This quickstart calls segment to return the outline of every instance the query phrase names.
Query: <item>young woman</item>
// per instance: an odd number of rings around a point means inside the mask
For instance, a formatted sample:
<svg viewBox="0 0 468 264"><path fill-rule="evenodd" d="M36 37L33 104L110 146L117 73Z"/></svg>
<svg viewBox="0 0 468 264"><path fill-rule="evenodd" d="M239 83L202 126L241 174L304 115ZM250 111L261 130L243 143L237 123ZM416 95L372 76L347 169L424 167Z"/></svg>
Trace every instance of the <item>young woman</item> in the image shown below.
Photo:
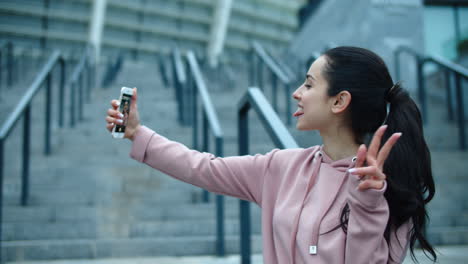
<svg viewBox="0 0 468 264"><path fill-rule="evenodd" d="M298 102L298 109L294 114L297 119L297 128L301 130L319 130L324 145L301 149L274 150L264 155L230 157L222 158L189 149L183 145L169 140L146 127L140 125L136 103L136 89L124 137L133 141L131 157L173 177L216 193L238 197L258 204L262 210L262 230L264 263L329 263L337 264L402 263L409 247L414 258L413 250L416 242L436 260L436 255L432 247L425 238L426 214L425 205L433 198L435 190L431 171L430 154L423 136L421 117L416 104L398 84L394 84L383 60L371 51L354 47L338 47L328 51L313 63L307 73L305 81L292 95ZM111 131L115 123L121 122L122 115L117 111L118 102L113 100L107 114L107 129Z"/></svg>

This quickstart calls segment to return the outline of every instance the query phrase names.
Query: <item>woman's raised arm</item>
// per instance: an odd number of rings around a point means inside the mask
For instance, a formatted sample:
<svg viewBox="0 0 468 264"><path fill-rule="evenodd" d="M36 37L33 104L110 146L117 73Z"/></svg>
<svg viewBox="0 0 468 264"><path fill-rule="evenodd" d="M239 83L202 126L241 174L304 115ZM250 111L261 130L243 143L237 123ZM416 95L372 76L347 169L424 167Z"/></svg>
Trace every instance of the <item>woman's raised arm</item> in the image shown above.
<svg viewBox="0 0 468 264"><path fill-rule="evenodd" d="M277 149L273 150L265 155L243 156L220 158L208 153L204 153L190 149L180 143L168 139L140 124L136 101L137 102L136 89L134 89L128 122L125 132L125 137L133 141L130 156L136 160L144 163L177 179L216 193L227 195L254 202L261 205L262 189L264 179L268 173L269 165ZM112 100L106 118L108 131L112 131L113 126L123 118L118 111L118 100Z"/></svg>

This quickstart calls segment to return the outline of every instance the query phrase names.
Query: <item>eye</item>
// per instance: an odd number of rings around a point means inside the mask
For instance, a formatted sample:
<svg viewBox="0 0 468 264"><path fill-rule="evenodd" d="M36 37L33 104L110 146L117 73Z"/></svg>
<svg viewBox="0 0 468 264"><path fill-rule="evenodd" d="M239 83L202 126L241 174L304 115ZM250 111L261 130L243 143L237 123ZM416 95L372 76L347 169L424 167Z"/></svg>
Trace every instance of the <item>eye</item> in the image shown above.
<svg viewBox="0 0 468 264"><path fill-rule="evenodd" d="M307 84L303 85L307 88L311 88L312 86L313 85Z"/></svg>

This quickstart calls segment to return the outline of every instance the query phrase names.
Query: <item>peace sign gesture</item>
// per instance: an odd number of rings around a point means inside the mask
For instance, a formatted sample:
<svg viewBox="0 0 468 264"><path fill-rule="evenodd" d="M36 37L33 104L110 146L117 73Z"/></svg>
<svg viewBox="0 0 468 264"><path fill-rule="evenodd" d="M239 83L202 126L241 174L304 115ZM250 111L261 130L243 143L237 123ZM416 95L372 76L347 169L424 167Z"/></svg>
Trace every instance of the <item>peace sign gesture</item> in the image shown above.
<svg viewBox="0 0 468 264"><path fill-rule="evenodd" d="M402 133L394 133L387 141L379 151L382 137L388 125L384 125L379 128L374 135L368 150L366 150L366 146L362 143L357 152L357 159L355 168L349 170L350 174L357 175L361 180L361 181L357 188L362 191L368 189L382 189L386 178L386 176L383 171L383 166L392 148L399 138L401 137Z"/></svg>

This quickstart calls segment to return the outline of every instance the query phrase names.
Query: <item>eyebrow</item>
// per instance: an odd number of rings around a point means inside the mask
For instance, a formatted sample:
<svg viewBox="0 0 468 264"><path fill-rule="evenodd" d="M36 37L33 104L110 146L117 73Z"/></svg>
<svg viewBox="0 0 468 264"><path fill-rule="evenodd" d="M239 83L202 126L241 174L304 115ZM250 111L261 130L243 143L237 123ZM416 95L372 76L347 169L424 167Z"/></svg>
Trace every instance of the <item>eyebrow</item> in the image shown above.
<svg viewBox="0 0 468 264"><path fill-rule="evenodd" d="M317 80L310 74L307 74L306 77L306 79L310 78L315 81Z"/></svg>

